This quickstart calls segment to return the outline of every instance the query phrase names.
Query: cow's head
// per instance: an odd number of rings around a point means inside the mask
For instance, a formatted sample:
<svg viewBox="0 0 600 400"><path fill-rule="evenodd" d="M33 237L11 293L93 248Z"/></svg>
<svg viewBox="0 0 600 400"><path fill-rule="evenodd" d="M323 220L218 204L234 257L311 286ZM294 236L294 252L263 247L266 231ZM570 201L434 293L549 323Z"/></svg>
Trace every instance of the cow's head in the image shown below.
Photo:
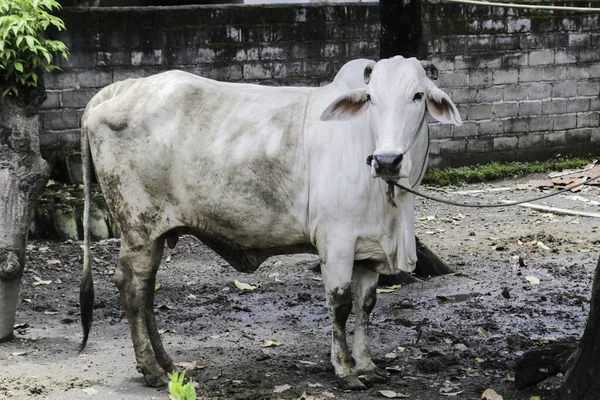
<svg viewBox="0 0 600 400"><path fill-rule="evenodd" d="M375 138L376 146L371 162L373 175L388 180L396 180L410 176L411 163L404 159L422 125L428 123L424 120L426 111L434 118L443 123L451 123L458 126L462 124L461 118L452 100L427 77L425 69L426 65L414 58L407 59L398 56L367 65L364 71L366 87L346 93L338 98L326 108L321 117L322 121L335 120L342 121L354 119L367 113L370 126Z"/></svg>

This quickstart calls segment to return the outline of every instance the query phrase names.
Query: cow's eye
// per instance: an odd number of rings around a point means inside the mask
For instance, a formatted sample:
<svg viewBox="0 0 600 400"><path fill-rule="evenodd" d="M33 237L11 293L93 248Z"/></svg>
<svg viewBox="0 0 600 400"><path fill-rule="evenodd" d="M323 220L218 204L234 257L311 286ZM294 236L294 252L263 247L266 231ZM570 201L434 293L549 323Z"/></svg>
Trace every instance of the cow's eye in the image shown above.
<svg viewBox="0 0 600 400"><path fill-rule="evenodd" d="M369 102L371 102L371 98L370 94L366 94L366 100Z"/></svg>
<svg viewBox="0 0 600 400"><path fill-rule="evenodd" d="M419 92L414 95L413 101L418 101L422 99L424 95L424 93L420 92Z"/></svg>

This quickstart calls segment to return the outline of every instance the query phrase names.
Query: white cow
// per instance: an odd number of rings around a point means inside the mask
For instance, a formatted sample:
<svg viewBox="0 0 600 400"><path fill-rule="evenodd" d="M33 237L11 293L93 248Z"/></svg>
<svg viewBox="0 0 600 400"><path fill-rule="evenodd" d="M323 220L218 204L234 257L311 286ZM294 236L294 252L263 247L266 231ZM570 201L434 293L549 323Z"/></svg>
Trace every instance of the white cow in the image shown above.
<svg viewBox="0 0 600 400"><path fill-rule="evenodd" d="M426 113L444 123L462 124L459 114L451 99L428 79L420 61L397 57L380 61L356 60L345 64L331 84L319 88L273 87L220 82L177 71L115 83L103 89L89 102L82 120L82 145L85 185L85 246L81 298L84 349L92 322L93 292L88 228L92 161L109 208L121 229L121 250L115 277L130 327L138 368L150 386L165 384L165 373L176 368L163 348L154 317L153 306L155 279L165 241L172 247L180 234L193 234L240 271L252 272L271 255L316 251L320 257L327 301L333 326L331 360L342 386L355 389L365 388L356 376L366 374L372 380L382 375L371 359L368 333L369 316L375 304L378 275L414 270L416 261L413 196L397 189L390 195L386 181L398 181L413 188L420 183L427 161L428 139ZM355 329L351 350L346 342L346 322L355 301ZM364 164L370 154L370 168Z"/></svg>

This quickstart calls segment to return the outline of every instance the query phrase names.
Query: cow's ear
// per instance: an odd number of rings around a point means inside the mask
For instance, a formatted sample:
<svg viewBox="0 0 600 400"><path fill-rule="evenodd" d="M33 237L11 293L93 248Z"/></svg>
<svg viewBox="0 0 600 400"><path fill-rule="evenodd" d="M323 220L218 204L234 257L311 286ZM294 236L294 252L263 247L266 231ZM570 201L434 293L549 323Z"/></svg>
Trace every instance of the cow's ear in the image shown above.
<svg viewBox="0 0 600 400"><path fill-rule="evenodd" d="M462 120L456 107L448 95L437 87L432 83L428 89L426 97L426 102L429 113L437 120L443 123L451 123L457 126L462 125Z"/></svg>
<svg viewBox="0 0 600 400"><path fill-rule="evenodd" d="M323 121L345 121L355 119L364 113L368 107L369 103L369 99L365 89L359 89L347 93L339 97L330 104L323 112L320 118Z"/></svg>

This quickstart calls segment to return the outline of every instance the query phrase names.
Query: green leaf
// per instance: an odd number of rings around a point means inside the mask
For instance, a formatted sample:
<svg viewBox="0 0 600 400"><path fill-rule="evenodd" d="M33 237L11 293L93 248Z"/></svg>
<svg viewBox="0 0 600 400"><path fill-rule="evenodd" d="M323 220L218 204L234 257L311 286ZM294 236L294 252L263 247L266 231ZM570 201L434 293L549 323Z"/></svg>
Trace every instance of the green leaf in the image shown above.
<svg viewBox="0 0 600 400"><path fill-rule="evenodd" d="M9 87L5 89L2 94L2 97L4 97L14 89L13 87Z"/></svg>
<svg viewBox="0 0 600 400"><path fill-rule="evenodd" d="M16 61L15 60L14 65L15 70L20 71L18 72L23 72L23 66L20 62Z"/></svg>
<svg viewBox="0 0 600 400"><path fill-rule="evenodd" d="M34 37L30 36L25 36L25 39L29 48L31 49L35 49L35 44L36 40Z"/></svg>

